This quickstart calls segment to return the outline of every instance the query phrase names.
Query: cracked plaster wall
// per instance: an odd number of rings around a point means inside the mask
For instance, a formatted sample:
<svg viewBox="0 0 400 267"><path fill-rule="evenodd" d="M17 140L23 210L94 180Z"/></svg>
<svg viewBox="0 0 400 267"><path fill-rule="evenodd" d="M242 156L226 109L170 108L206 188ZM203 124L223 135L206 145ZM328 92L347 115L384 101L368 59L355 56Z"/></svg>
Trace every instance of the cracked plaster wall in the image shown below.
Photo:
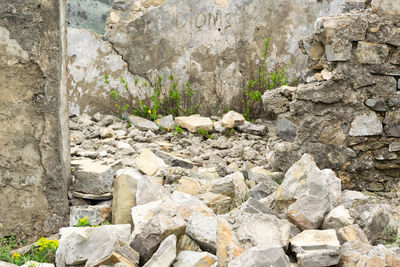
<svg viewBox="0 0 400 267"><path fill-rule="evenodd" d="M15 1L0 1L0 88L2 93L0 97L0 212L0 236L15 233L20 239L30 239L54 233L68 221L68 207L67 190L70 179L66 92L65 9L65 0L13 0Z"/></svg>

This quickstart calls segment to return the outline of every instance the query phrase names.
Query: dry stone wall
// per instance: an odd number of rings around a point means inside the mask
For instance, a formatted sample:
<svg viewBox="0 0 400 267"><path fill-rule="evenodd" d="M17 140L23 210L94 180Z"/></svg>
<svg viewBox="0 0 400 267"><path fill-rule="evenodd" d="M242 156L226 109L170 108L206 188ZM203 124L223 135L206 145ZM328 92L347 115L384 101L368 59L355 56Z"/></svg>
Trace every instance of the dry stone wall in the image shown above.
<svg viewBox="0 0 400 267"><path fill-rule="evenodd" d="M21 239L34 237L57 232L67 221L69 210L68 211L67 189L69 181L69 153L66 94L65 7L65 0L15 0L0 2L0 177L0 236L14 233Z"/></svg>
<svg viewBox="0 0 400 267"><path fill-rule="evenodd" d="M300 42L301 49L308 57L308 66L310 70L307 84L302 84L297 87L285 87L266 93L263 97L266 113L277 120L276 136L269 141L269 152L267 158L271 167L284 171L304 153L312 154L320 167L333 168L341 179L345 188L362 189L373 191L390 191L399 189L400 167L400 90L399 82L400 74L400 21L399 17L400 9L393 1L372 1L372 12L354 12L342 15L326 17L317 21L317 30L310 36Z"/></svg>

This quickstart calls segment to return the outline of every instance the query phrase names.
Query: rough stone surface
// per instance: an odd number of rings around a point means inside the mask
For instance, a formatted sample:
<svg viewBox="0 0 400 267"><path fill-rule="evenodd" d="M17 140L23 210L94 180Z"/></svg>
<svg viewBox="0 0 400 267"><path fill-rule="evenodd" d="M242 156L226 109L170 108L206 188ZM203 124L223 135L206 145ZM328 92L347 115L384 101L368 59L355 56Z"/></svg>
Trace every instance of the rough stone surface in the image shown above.
<svg viewBox="0 0 400 267"><path fill-rule="evenodd" d="M86 160L73 161L71 164L75 167L73 171L73 175L75 176L74 186L74 190L78 192L89 194L99 195L110 192L112 188L113 184L114 175L114 171L112 167L105 165L101 162L98 162L85 159Z"/></svg>
<svg viewBox="0 0 400 267"><path fill-rule="evenodd" d="M382 134L383 130L383 127L381 122L378 118L375 113L370 113L369 115L365 114L356 117L352 123L351 126L349 133L350 136L369 136L378 135Z"/></svg>
<svg viewBox="0 0 400 267"><path fill-rule="evenodd" d="M373 11L381 14L398 15L400 14L400 3L396 2L398 1L382 0L372 0L371 5L372 5L372 9Z"/></svg>
<svg viewBox="0 0 400 267"><path fill-rule="evenodd" d="M338 263L340 259L339 251L340 245L336 235L335 230L306 230L301 233L290 239L290 243L294 252L296 253L297 259L300 266L314 267L323 266L329 266L334 265Z"/></svg>
<svg viewBox="0 0 400 267"><path fill-rule="evenodd" d="M146 175L153 176L163 167L166 166L165 162L160 158L154 155L150 150L146 149L135 159L135 163L137 168Z"/></svg>
<svg viewBox="0 0 400 267"><path fill-rule="evenodd" d="M206 117L196 116L198 115L191 115L193 116L185 117L176 117L175 120L176 124L183 128L187 129L188 130L193 133L195 133L201 128L206 131L212 131L213 129L213 124L210 118Z"/></svg>
<svg viewBox="0 0 400 267"><path fill-rule="evenodd" d="M289 220L301 229L317 229L322 224L324 216L339 202L341 191L341 185L340 181L332 170L325 169L321 170L317 167L313 158L309 154L304 154L301 159L290 168L285 175L285 177L276 194L276 201L281 210L288 208L288 216Z"/></svg>
<svg viewBox="0 0 400 267"><path fill-rule="evenodd" d="M398 266L400 263L400 257L389 250L382 245L374 246L358 241L351 241L353 242L348 242L342 245L340 252L341 255L340 264L344 266L353 266L356 264L361 266L392 267Z"/></svg>
<svg viewBox="0 0 400 267"><path fill-rule="evenodd" d="M24 1L0 2L0 87L2 94L0 101L0 155L0 203L1 201L0 213L8 215L0 217L0 236L8 235L12 233L24 239L34 239L57 232L60 227L68 225L68 205L67 192L70 182L68 117L66 93L66 44L65 1L33 0L28 2Z"/></svg>
<svg viewBox="0 0 400 267"><path fill-rule="evenodd" d="M140 178L137 183L136 199L136 203L137 205L141 205L145 204L159 200L163 200L169 197L170 193L170 192L161 185L152 181L149 178L145 177Z"/></svg>
<svg viewBox="0 0 400 267"><path fill-rule="evenodd" d="M141 178L141 174L137 170L135 176L124 174L119 175L114 181L113 193L112 212L112 224L129 224L133 225L131 214L131 208L136 206L136 202L137 182Z"/></svg>
<svg viewBox="0 0 400 267"><path fill-rule="evenodd" d="M202 249L210 252L216 254L217 229L217 216L212 216L210 217L195 213L193 213L188 222L186 228L186 234L198 243Z"/></svg>
<svg viewBox="0 0 400 267"><path fill-rule="evenodd" d="M175 259L177 254L176 248L177 244L177 239L175 235L170 235L162 241L159 247L152 257L144 266L145 267L170 267Z"/></svg>
<svg viewBox="0 0 400 267"><path fill-rule="evenodd" d="M75 265L84 264L92 254L101 250L104 244L112 240L118 239L125 243L128 243L131 227L128 223L128 225L111 225L96 227L77 227L61 228L60 233L61 237L58 249L56 253L56 265L62 267L70 265Z"/></svg>
<svg viewBox="0 0 400 267"><path fill-rule="evenodd" d="M131 247L140 253L141 259L145 262L149 260L156 249L163 239L170 234L174 234L177 236L181 236L185 231L186 222L188 221L192 213L196 212L210 217L214 213L205 204L193 196L179 192L174 192L171 197L161 202L146 218L146 222L141 223L137 228L135 223L135 229L131 237Z"/></svg>
<svg viewBox="0 0 400 267"><path fill-rule="evenodd" d="M322 229L333 229L337 230L340 228L350 225L352 225L354 221L349 212L344 206L338 206L330 211L325 218L322 227Z"/></svg>
<svg viewBox="0 0 400 267"><path fill-rule="evenodd" d="M296 137L297 129L295 125L290 121L285 118L278 120L277 123L278 135L283 139L287 141L292 142L294 141Z"/></svg>
<svg viewBox="0 0 400 267"><path fill-rule="evenodd" d="M291 265L288 256L284 252L282 248L278 247L256 246L249 249L237 257L232 261L228 265L228 267L244 267L242 266L251 267L267 266L282 267L290 267Z"/></svg>
<svg viewBox="0 0 400 267"><path fill-rule="evenodd" d="M160 74L167 78L172 72L175 77L183 81L190 80L200 102L206 103L200 107L210 113L218 106L218 99L222 100L222 106L234 106L241 105L237 98L242 91L243 79L249 79L258 67L257 60L261 58L265 38L271 37L271 57L274 61L291 62L290 68L292 73L298 72L304 68L307 59L297 50L296 42L313 30L315 19L329 13L340 13L345 0L301 2L288 4L286 0L272 1L248 1L244 0L218 1L184 1L174 0L137 2L130 0L121 5L115 5L111 12L106 37L129 64L130 72L144 76L154 77ZM282 37L281 31L287 34ZM156 45L149 47L150 43Z"/></svg>
<svg viewBox="0 0 400 267"><path fill-rule="evenodd" d="M98 205L96 206L79 206L71 207L70 211L70 215L69 226L74 226L79 223L79 220L86 217L91 225L100 225L106 222L110 222L111 220L111 206L109 205Z"/></svg>
<svg viewBox="0 0 400 267"><path fill-rule="evenodd" d="M194 267L198 266L205 267L217 267L218 265L217 257L214 255L207 252L182 251L178 255L174 264L173 263L173 267Z"/></svg>
<svg viewBox="0 0 400 267"><path fill-rule="evenodd" d="M136 116L129 116L129 120L133 126L140 130L147 131L147 130L156 131L160 128L153 122L144 118Z"/></svg>
<svg viewBox="0 0 400 267"><path fill-rule="evenodd" d="M398 77L400 73L398 50L400 42L399 18L383 12L373 13L368 8L371 1L359 1L367 8L364 12L354 10L345 14L322 17L316 20L314 33L299 42L299 49L308 56L308 70L304 72L304 78L310 82L293 87L284 86L275 90L267 92L262 96L265 114L275 122L286 119L296 126L296 136L294 140L282 138L274 127L269 129L270 137L268 142L267 167L273 171L285 171L305 153L312 155L320 168L329 168L336 172L346 190L389 191L398 184L398 172L400 167L398 156L387 152L388 145L393 142L397 142L400 135L398 103ZM377 1L372 4L373 10L384 9L389 12L397 12L397 1Z"/></svg>
<svg viewBox="0 0 400 267"><path fill-rule="evenodd" d="M245 123L245 119L243 115L234 111L229 111L228 113L224 115L221 121L223 127L230 129L233 128L243 125Z"/></svg>
<svg viewBox="0 0 400 267"><path fill-rule="evenodd" d="M117 239L108 242L104 244L101 248L97 250L92 254L89 257L84 267L95 267L99 266L110 265L114 266L119 263L126 264L131 267L136 267L139 263L139 259L140 255L135 251L127 244Z"/></svg>
<svg viewBox="0 0 400 267"><path fill-rule="evenodd" d="M347 242L355 241L356 240L364 243L368 243L368 239L365 234L362 230L357 224L354 224L338 229L337 233L339 241L340 239L341 244L343 244Z"/></svg>

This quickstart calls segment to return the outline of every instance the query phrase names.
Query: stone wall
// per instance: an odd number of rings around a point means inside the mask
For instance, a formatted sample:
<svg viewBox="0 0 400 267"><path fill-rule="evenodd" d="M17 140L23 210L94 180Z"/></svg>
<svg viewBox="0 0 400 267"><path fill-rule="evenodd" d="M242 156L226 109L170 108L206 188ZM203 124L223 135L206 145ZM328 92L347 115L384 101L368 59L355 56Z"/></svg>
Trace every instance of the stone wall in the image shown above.
<svg viewBox="0 0 400 267"><path fill-rule="evenodd" d="M0 134L0 236L15 233L19 238L28 239L57 232L68 220L68 207L67 190L70 179L66 92L65 9L65 0L15 0L0 2Z"/></svg>
<svg viewBox="0 0 400 267"><path fill-rule="evenodd" d="M322 15L342 13L345 0L309 0L305 1L273 0L192 0L188 1L178 0L119 0L114 2L104 39L110 41L115 51L110 54L98 53L97 59L93 58L96 62L93 69L81 68L81 75L71 75L70 80L73 110L85 111L92 114L100 110L93 107L95 103L103 103L104 113L108 113L112 108L112 101L106 100L107 91L103 87L102 76L109 63L107 55L114 57L116 51L127 64L131 76L138 77L151 84L158 75L167 77L172 73L183 85L188 79L196 91L196 102L208 103L202 105L202 113L214 113L222 107L237 107L246 80L253 76L261 63L264 40L269 36L272 40L270 50L270 67L275 63L283 65L290 63L289 72L298 77L301 70L306 69L306 57L299 51L297 43L299 39L311 33L314 28L314 21ZM134 84L130 83L135 96L145 97L151 95L151 88L136 88ZM81 54L90 55L95 53L91 46L81 45ZM70 57L70 63L77 65L74 60L82 60ZM99 77L89 80L87 76L92 77L95 73ZM113 77L116 84L120 77ZM72 55L79 57L79 53ZM80 39L83 45L84 40Z"/></svg>
<svg viewBox="0 0 400 267"><path fill-rule="evenodd" d="M400 90L399 82L400 74L400 8L389 4L394 1L372 1L372 10L378 13L366 12L354 12L342 15L328 17L318 20L317 29L313 34L300 42L301 49L308 57L308 66L310 70L307 84L302 84L297 87L285 87L266 93L263 97L266 113L271 117L276 118L276 136L269 140L269 152L267 157L272 168L285 171L304 153L312 154L320 167L333 168L341 179L345 188L362 189L373 191L388 191L399 190L400 166ZM392 7L385 11L386 6Z"/></svg>

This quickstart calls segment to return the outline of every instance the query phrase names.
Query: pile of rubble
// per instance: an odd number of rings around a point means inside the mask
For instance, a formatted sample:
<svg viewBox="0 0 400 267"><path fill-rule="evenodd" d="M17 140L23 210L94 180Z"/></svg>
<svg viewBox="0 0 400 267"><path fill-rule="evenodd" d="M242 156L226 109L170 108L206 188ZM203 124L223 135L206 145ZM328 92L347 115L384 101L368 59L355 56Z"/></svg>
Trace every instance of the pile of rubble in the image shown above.
<svg viewBox="0 0 400 267"><path fill-rule="evenodd" d="M247 123L239 113L230 112L221 119L196 116L175 118L170 117L153 122L137 117L130 117L131 127L114 116L97 114L93 116L85 115L71 118L71 149L74 180L70 195L71 203L70 227L61 229L60 247L57 252L57 266L81 265L90 266L110 265L117 266L289 266L328 266L340 264L344 266L360 266L355 264L364 263L370 266L398 266L400 262L400 249L394 245L386 247L379 243L385 241L387 234L396 233L400 224L396 216L398 207L373 194L350 191L341 191L341 181L331 169L319 169L313 158L306 153L284 173L272 172L264 168L266 164L264 147L269 134L265 126ZM102 225L98 227L72 227L86 216L92 225ZM174 133L158 128L171 129L176 124L188 130L183 133ZM214 138L208 139L195 133L201 128L210 131ZM111 219L112 225L103 224Z"/></svg>

